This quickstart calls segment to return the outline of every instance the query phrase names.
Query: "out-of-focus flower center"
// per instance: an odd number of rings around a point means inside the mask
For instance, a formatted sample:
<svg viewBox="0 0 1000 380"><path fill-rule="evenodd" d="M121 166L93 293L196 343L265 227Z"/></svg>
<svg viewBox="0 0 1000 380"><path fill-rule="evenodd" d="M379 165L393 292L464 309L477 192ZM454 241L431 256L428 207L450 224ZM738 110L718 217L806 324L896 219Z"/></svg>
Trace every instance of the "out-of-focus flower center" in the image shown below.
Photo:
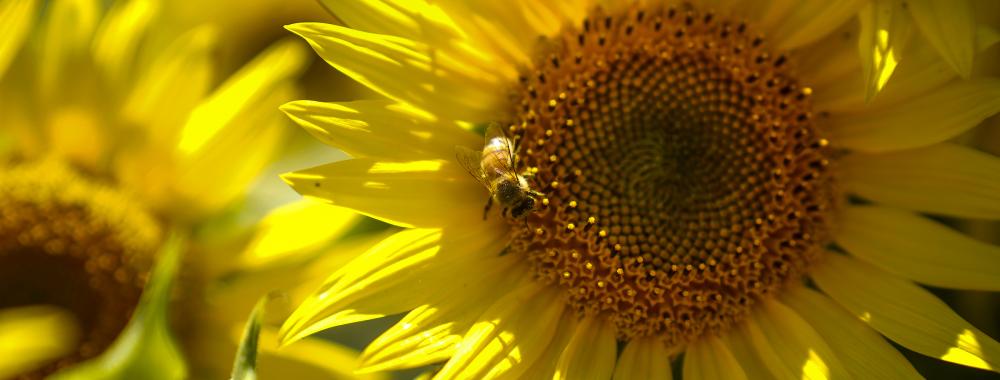
<svg viewBox="0 0 1000 380"><path fill-rule="evenodd" d="M128 197L104 186L89 182L54 160L40 163L19 165L5 168L0 175L0 308L26 305L47 304L65 308L74 314L84 334L76 352L32 373L19 377L25 379L41 378L61 368L98 354L108 347L125 326L137 304L149 270L153 252L161 239L160 225L143 209L131 202Z"/></svg>
<svg viewBox="0 0 1000 380"><path fill-rule="evenodd" d="M681 344L707 332L723 329L745 317L755 300L802 274L827 239L827 217L832 206L827 141L820 136L810 117L809 88L801 87L789 73L791 64L786 56L767 51L764 42L743 23L688 9L635 9L611 16L595 10L580 26L547 43L551 53L523 72L508 130L519 141L518 170L528 174L530 187L545 194L544 206L524 219L509 218L514 231L510 252L526 255L540 278L566 289L571 304L581 313L606 315L615 324L620 338L656 335L671 344Z"/></svg>

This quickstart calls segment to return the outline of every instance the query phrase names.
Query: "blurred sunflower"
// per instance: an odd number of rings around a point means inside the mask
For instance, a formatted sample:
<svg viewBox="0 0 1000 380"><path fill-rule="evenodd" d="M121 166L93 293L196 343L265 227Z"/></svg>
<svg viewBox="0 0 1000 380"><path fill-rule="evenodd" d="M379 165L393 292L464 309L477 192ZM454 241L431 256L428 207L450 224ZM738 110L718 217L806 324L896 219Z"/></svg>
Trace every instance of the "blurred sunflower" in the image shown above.
<svg viewBox="0 0 1000 380"><path fill-rule="evenodd" d="M947 141L1000 110L1000 80L984 77L958 78L973 64L976 52L997 43L997 32L975 22L972 3L874 1L662 2L515 1L324 1L348 27L314 23L288 25L333 66L388 99L342 103L296 101L281 107L290 117L325 142L352 154L352 159L288 174L283 178L299 192L407 228L381 242L339 270L293 313L281 330L286 344L327 328L406 311L410 313L366 348L359 371L366 372L440 364L435 378L669 378L678 364L685 378L920 378L919 374L883 337L915 352L967 366L998 371L1000 346L915 282L936 287L994 291L1000 289L1000 249L965 236L933 219L939 216L1000 220L1000 159ZM485 128L489 151L463 169L461 147L480 148ZM482 209L492 191L497 204L484 220Z"/></svg>
<svg viewBox="0 0 1000 380"><path fill-rule="evenodd" d="M100 0L0 0L0 222L0 378L37 379L74 365L59 374L70 377L219 378L228 373L245 318L257 298L273 289L286 289L294 300L294 284L311 276L307 271L336 264L336 257L316 259L318 253L348 247L332 243L360 220L349 211L311 203L296 203L278 209L259 223L237 221L245 194L264 168L271 164L282 147L287 121L275 108L295 95L294 81L310 58L301 42L291 40L276 43L223 81L216 79L212 55L217 33L206 25L175 34L159 29L161 2L154 0L117 1L108 10ZM317 341L280 353L265 345L261 370L310 371L345 376L340 363L354 358L347 350ZM167 307L178 254L182 257L178 303ZM153 261L163 261L161 275L147 287ZM271 227L272 220L288 219L290 214L296 222L282 228ZM321 214L324 228L296 223L313 223ZM178 349L171 335L182 336Z"/></svg>

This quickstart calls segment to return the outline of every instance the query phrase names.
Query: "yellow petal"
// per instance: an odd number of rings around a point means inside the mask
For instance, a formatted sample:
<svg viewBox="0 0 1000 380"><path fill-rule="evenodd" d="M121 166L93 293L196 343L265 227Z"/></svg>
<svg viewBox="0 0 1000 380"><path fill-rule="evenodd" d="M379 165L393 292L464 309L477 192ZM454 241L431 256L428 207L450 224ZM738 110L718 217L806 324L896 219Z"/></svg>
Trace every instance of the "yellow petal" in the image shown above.
<svg viewBox="0 0 1000 380"><path fill-rule="evenodd" d="M823 291L853 314L893 341L910 350L939 359L967 366L996 371L1000 362L1000 343L987 336L964 320L931 293L914 284L859 261L848 257L830 253L823 264L816 266L811 272L812 279Z"/></svg>
<svg viewBox="0 0 1000 380"><path fill-rule="evenodd" d="M497 289L506 289L516 285L528 271L524 268L513 268L519 259L504 256L489 259L488 271L468 275L471 281L463 282L463 286L454 286L435 291L436 295L428 304L418 307L368 345L363 352L358 371L363 373L418 367L446 361L454 354L465 333L491 304L485 301L495 297Z"/></svg>
<svg viewBox="0 0 1000 380"><path fill-rule="evenodd" d="M194 110L181 131L180 139L176 147L177 163L177 174L172 184L177 197L198 206L193 214L215 211L242 195L279 148L286 128L284 119L275 109L293 96L292 81L301 71L307 62L306 50L294 40L286 40L277 43L240 70Z"/></svg>
<svg viewBox="0 0 1000 380"><path fill-rule="evenodd" d="M278 334L272 329L264 327L261 333L258 362L258 370L261 379L344 379L367 380L386 380L392 378L386 374L357 374L353 372L357 359L357 353L353 350L322 339L314 339L308 338L286 347L278 348Z"/></svg>
<svg viewBox="0 0 1000 380"><path fill-rule="evenodd" d="M557 326L555 334L552 338L542 354L524 371L509 372L498 378L500 379L552 379L554 378L559 358L572 337L576 333L579 322L577 316L572 313L563 313Z"/></svg>
<svg viewBox="0 0 1000 380"><path fill-rule="evenodd" d="M73 352L76 348L79 340L80 332L72 314L62 309L50 306L27 306L14 308L0 309L0 358L0 378L10 378L33 370L40 366Z"/></svg>
<svg viewBox="0 0 1000 380"><path fill-rule="evenodd" d="M864 5L864 1L856 0L834 1L808 0L810 1L792 2L796 5L787 12L769 33L775 44L780 50L790 50L816 41L827 35L857 14L858 10Z"/></svg>
<svg viewBox="0 0 1000 380"><path fill-rule="evenodd" d="M689 346L685 351L683 366L683 380L702 380L721 379L744 380L748 378L734 356L723 341L714 335L708 334Z"/></svg>
<svg viewBox="0 0 1000 380"><path fill-rule="evenodd" d="M359 101L344 103L328 103L304 100L285 104L281 108L289 117L323 142L340 149L354 157L368 157L388 160L455 159L455 146L463 146L477 148L483 144L482 137L453 125L438 123L433 116L411 106L386 100Z"/></svg>
<svg viewBox="0 0 1000 380"><path fill-rule="evenodd" d="M358 212L392 224L404 227L433 227L460 224L481 224L483 208L490 195L487 190L456 164L452 161L432 160L404 162L386 162L373 159L363 158L338 162L283 175L283 179L301 194L325 200L335 205L350 208Z"/></svg>
<svg viewBox="0 0 1000 380"><path fill-rule="evenodd" d="M228 322L241 320L261 294L276 291L281 292L284 302L270 302L268 309L268 323L281 323L294 311L293 306L297 306L306 300L329 276L379 242L389 236L387 231L355 235L329 242L321 248L309 253L300 253L262 265L233 268L232 263L205 262L209 261L222 261L230 256L223 255L219 258L197 258L197 266L206 270L209 276L220 280L213 283L206 297L213 310L205 313L217 321Z"/></svg>
<svg viewBox="0 0 1000 380"><path fill-rule="evenodd" d="M915 22L924 36L957 73L966 78L970 77L976 46L976 23L971 4L965 0L942 2L930 0L917 0L907 2Z"/></svg>
<svg viewBox="0 0 1000 380"><path fill-rule="evenodd" d="M789 379L809 379L848 378L847 372L825 341L810 325L791 309L775 300L765 297L744 328L758 356L775 377Z"/></svg>
<svg viewBox="0 0 1000 380"><path fill-rule="evenodd" d="M0 78L3 78L9 65L17 55L21 46L25 40L34 23L37 6L37 0L2 0L0 4L0 36Z"/></svg>
<svg viewBox="0 0 1000 380"><path fill-rule="evenodd" d="M855 37L860 31L857 25L847 24L816 43L790 53L797 63L801 71L800 75L803 83L808 83L814 90L812 98L815 111L840 111L841 104L855 100L859 103L863 103L863 78L857 74L862 68L862 63L857 51L858 45Z"/></svg>
<svg viewBox="0 0 1000 380"><path fill-rule="evenodd" d="M472 47L488 52L488 55L500 58L493 63L496 70L516 75L512 70L520 64L530 64L530 57L537 46L538 36L555 36L563 25L579 26L587 12L592 11L593 5L574 0L533 1L529 0L516 0L508 3L483 1L442 0L438 2L461 28ZM603 4L605 11L621 7L621 2L610 4ZM512 80L517 78L512 76L506 76Z"/></svg>
<svg viewBox="0 0 1000 380"><path fill-rule="evenodd" d="M862 66L865 84L865 98L870 101L886 84L902 57L902 52L909 40L911 31L911 20L909 15L901 2L890 0L877 0L862 7L859 17L861 25L859 43L859 51L862 61Z"/></svg>
<svg viewBox="0 0 1000 380"><path fill-rule="evenodd" d="M856 113L860 110L877 114L886 108L927 95L958 76L926 41L918 34L906 45L905 59L900 62L892 74L893 80L887 82L870 104L866 102L863 79L856 76L857 68L853 61L839 54L839 46L845 42L839 35L835 38L828 38L808 48L807 60L799 59L803 70L803 78L815 87L814 108L818 111L825 111L835 115ZM978 51L982 52L991 47L1000 40L1000 34L985 24L978 27L979 42Z"/></svg>
<svg viewBox="0 0 1000 380"><path fill-rule="evenodd" d="M440 380L451 379L492 378L502 375L515 378L526 370L545 350L555 335L561 316L566 308L562 296L562 291L528 278L524 283L497 300L466 333L464 339L458 346L455 354L444 366L435 378Z"/></svg>
<svg viewBox="0 0 1000 380"><path fill-rule="evenodd" d="M850 253L883 269L911 280L934 286L962 289L1000 291L1000 248L971 238L938 223L906 211L876 206L848 206L841 212L839 225L834 234L836 242Z"/></svg>
<svg viewBox="0 0 1000 380"><path fill-rule="evenodd" d="M796 312L815 329L836 353L848 372L856 379L918 379L922 378L908 361L876 332L822 294L802 286L794 286L782 292L782 301Z"/></svg>
<svg viewBox="0 0 1000 380"><path fill-rule="evenodd" d="M307 54L299 44L290 40L285 40L274 45L250 62L218 88L202 105L198 107L182 130L177 149L183 155L193 155L203 150L216 140L220 139L230 133L229 129L240 129L241 127L231 125L245 112L251 111L274 90L294 78L302 69L307 61Z"/></svg>
<svg viewBox="0 0 1000 380"><path fill-rule="evenodd" d="M128 122L144 127L151 144L169 146L176 144L179 131L178 126L183 125L192 109L201 102L209 90L212 81L213 49L217 41L217 31L210 27L199 27L186 32L155 54L148 65L140 67L122 110L122 115ZM108 60L118 59L116 54L123 54L121 60L128 60L124 52L120 53L109 47ZM126 49L122 42L114 46L118 49Z"/></svg>
<svg viewBox="0 0 1000 380"><path fill-rule="evenodd" d="M58 90L61 85L59 81L61 75L77 75L77 73L70 73L77 64L83 63L89 50L92 35L101 17L102 7L99 0L66 0L51 2L47 7L47 14L41 34L42 38L38 72L40 76L38 84L41 93L46 97L60 95Z"/></svg>
<svg viewBox="0 0 1000 380"><path fill-rule="evenodd" d="M301 23L286 27L307 40L320 56L337 69L366 86L392 99L415 106L426 111L455 120L478 121L500 118L499 105L503 99L502 80L495 75L487 71L489 67L480 62L469 62L460 60L443 52L437 52L431 57L431 50L422 43L399 37L367 33L340 26L318 23Z"/></svg>
<svg viewBox="0 0 1000 380"><path fill-rule="evenodd" d="M187 365L172 335L169 318L169 307L172 287L184 248L184 240L177 235L172 235L164 243L157 255L158 261L132 318L110 347L99 356L58 373L50 378L61 380L118 379L137 379L166 380L183 379L187 377Z"/></svg>
<svg viewBox="0 0 1000 380"><path fill-rule="evenodd" d="M365 286L374 282L388 282L389 286L400 283L391 275L407 273L412 274L412 267L434 261L439 250L442 231L438 229L409 229L395 234L376 245L330 276L320 288L301 304L297 308L281 328L282 344L288 344L317 332L336 326L375 318L407 310L423 304L425 300L393 299L383 302L379 299L369 297L368 301L375 304L360 310L343 310L333 307L356 301L366 302L366 298L355 296L361 292L370 293L371 289ZM350 289L351 293L343 292Z"/></svg>
<svg viewBox="0 0 1000 380"><path fill-rule="evenodd" d="M975 126L988 117L1000 111L1000 79L984 79L973 81L953 81L927 94L893 106L831 118L830 122L833 142L843 147L864 151L877 152L921 147L944 141L957 135Z"/></svg>
<svg viewBox="0 0 1000 380"><path fill-rule="evenodd" d="M672 380L672 375L670 365L670 357L662 341L654 337L634 338L627 343L616 364L613 380Z"/></svg>
<svg viewBox="0 0 1000 380"><path fill-rule="evenodd" d="M454 285L460 279L470 283L475 273L486 273L490 268L486 265L493 262L482 259L495 255L503 248L502 234L483 229L472 229L459 232L436 229L410 229L398 233L375 246L335 273L289 317L282 330L283 338L286 343L328 328L410 310L429 302L435 293Z"/></svg>
<svg viewBox="0 0 1000 380"><path fill-rule="evenodd" d="M614 327L603 317L599 316L585 316L563 351L557 363L554 380L580 379L606 380L611 377L615 368L616 356L616 344Z"/></svg>
<svg viewBox="0 0 1000 380"><path fill-rule="evenodd" d="M258 223L256 232L239 259L241 267L249 269L273 265L278 262L287 263L303 260L318 249L327 245L333 240L343 235L361 220L360 216L345 209L314 201L305 200L286 205L274 210Z"/></svg>
<svg viewBox="0 0 1000 380"><path fill-rule="evenodd" d="M843 185L846 190L862 197L884 204L927 213L976 218L1000 219L1000 160L988 154L953 144L939 144L925 148L882 154L853 154L840 161L843 178Z"/></svg>
<svg viewBox="0 0 1000 380"><path fill-rule="evenodd" d="M745 375L749 379L764 379L768 380L777 379L776 377L761 358L760 354L753 344L749 332L750 328L747 326L738 326L720 337L728 350L736 360Z"/></svg>
<svg viewBox="0 0 1000 380"><path fill-rule="evenodd" d="M88 107L69 107L49 108L47 124L49 154L89 170L98 170L98 166L104 163L112 137L108 132L106 116Z"/></svg>
<svg viewBox="0 0 1000 380"><path fill-rule="evenodd" d="M118 83L132 73L133 62L136 55L136 49L140 41L144 37L150 23L158 13L160 2L153 0L132 0L115 2L104 18L97 30L92 47L94 60L103 74L113 83Z"/></svg>
<svg viewBox="0 0 1000 380"><path fill-rule="evenodd" d="M448 43L454 39L460 38L462 33L457 28L447 14L440 9L436 4L431 4L425 1L391 0L363 1L353 0L320 0L323 6L347 25L354 29L374 33L392 35L425 42L440 46Z"/></svg>

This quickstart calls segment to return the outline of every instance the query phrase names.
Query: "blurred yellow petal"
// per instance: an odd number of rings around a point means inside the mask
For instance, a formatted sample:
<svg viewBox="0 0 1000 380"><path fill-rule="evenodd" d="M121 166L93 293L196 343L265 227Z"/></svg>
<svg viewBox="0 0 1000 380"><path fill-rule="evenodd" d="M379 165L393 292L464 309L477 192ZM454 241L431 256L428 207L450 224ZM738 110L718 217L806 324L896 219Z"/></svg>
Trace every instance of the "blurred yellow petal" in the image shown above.
<svg viewBox="0 0 1000 380"><path fill-rule="evenodd" d="M53 360L75 351L79 340L80 332L72 314L62 309L50 306L26 306L23 307L0 309L0 359L0 378L11 378L30 371Z"/></svg>
<svg viewBox="0 0 1000 380"><path fill-rule="evenodd" d="M847 206L841 212L841 222L834 232L835 241L850 253L887 271L920 283L936 286L959 289L1000 291L1000 248L974 239L934 221L906 211L876 206Z"/></svg>
<svg viewBox="0 0 1000 380"><path fill-rule="evenodd" d="M310 200L305 200L286 205L274 210L256 225L256 231L239 259L239 266L245 269L260 268L280 262L284 263L300 261L344 234L362 219L359 215L346 209Z"/></svg>
<svg viewBox="0 0 1000 380"><path fill-rule="evenodd" d="M111 142L106 125L107 121L106 116L84 107L69 107L51 109L48 119L48 148L51 155L60 157L68 161L90 170L95 170L105 162L107 152Z"/></svg>
<svg viewBox="0 0 1000 380"><path fill-rule="evenodd" d="M145 137L143 143L137 142L123 147L116 157L115 170L120 181L138 193L149 203L163 205L173 196L172 189L175 168L173 147L178 139L179 128L187 119L191 110L199 103L210 90L213 79L213 48L216 42L216 33L213 28L203 27L186 32L160 51L156 52L147 66L137 68L138 73L120 111L122 116L129 124L137 127L134 132Z"/></svg>
<svg viewBox="0 0 1000 380"><path fill-rule="evenodd" d="M281 177L301 194L325 200L335 205L350 208L365 215L402 227L436 227L482 220L483 208L490 195L487 190L470 175L452 161L436 160L401 162L388 162L376 159L363 158L337 162L287 174Z"/></svg>
<svg viewBox="0 0 1000 380"><path fill-rule="evenodd" d="M110 347L99 356L60 372L51 377L58 380L125 379L171 380L187 378L187 367L182 355L174 340L170 327L169 308L172 287L180 262L185 243L178 235L173 235L166 240L157 255L158 260L140 301L129 323Z"/></svg>
<svg viewBox="0 0 1000 380"><path fill-rule="evenodd" d="M811 277L819 288L857 317L893 341L906 348L925 355L958 364L997 372L1000 364L1000 344L961 318L944 303L927 291L914 284L855 259L832 253L827 255L826 261L812 270Z"/></svg>
<svg viewBox="0 0 1000 380"><path fill-rule="evenodd" d="M923 378L903 356L877 333L824 295L803 286L794 286L786 290L782 295L782 302L794 310L815 329L836 353L848 372L856 379L918 379Z"/></svg>
<svg viewBox="0 0 1000 380"><path fill-rule="evenodd" d="M831 118L832 141L843 147L862 151L877 152L916 148L938 143L954 137L978 124L988 117L1000 111L1000 79L985 78L974 81L953 81L927 94L896 105Z"/></svg>
<svg viewBox="0 0 1000 380"><path fill-rule="evenodd" d="M672 375L670 365L670 357L663 342L655 337L632 338L625 346L617 361L615 371L613 375L613 380L672 380Z"/></svg>
<svg viewBox="0 0 1000 380"><path fill-rule="evenodd" d="M0 3L0 78L3 78L9 65L17 55L23 42L24 42L35 21L35 14L37 10L37 0L2 0Z"/></svg>
<svg viewBox="0 0 1000 380"><path fill-rule="evenodd" d="M300 73L308 59L304 48L296 41L286 40L271 47L233 76L192 112L181 132L177 146L178 170L174 185L178 197L199 206L201 213L219 209L243 194L252 180L256 178L280 146L286 126L284 119L275 109L294 95L289 81Z"/></svg>
<svg viewBox="0 0 1000 380"><path fill-rule="evenodd" d="M924 36L954 70L963 77L968 78L971 74L976 45L976 22L970 2L966 0L956 0L943 2L932 0L916 0L906 2L915 22Z"/></svg>
<svg viewBox="0 0 1000 380"><path fill-rule="evenodd" d="M102 7L100 0L65 0L49 2L46 8L46 16L41 33L42 40L38 71L39 76L37 85L41 93L46 97L58 94L60 86L59 80L62 75L70 73L77 64L81 64L90 51L91 38L101 17Z"/></svg>
<svg viewBox="0 0 1000 380"><path fill-rule="evenodd" d="M862 66L865 84L865 100L870 100L885 86L902 57L903 51L909 40L912 27L910 17L902 3L894 0L877 0L863 6L859 15L860 24L859 49L863 65Z"/></svg>
<svg viewBox="0 0 1000 380"><path fill-rule="evenodd" d="M790 3L796 4L781 19L769 33L776 46L783 50L788 50L808 44L825 36L855 15L865 2L858 0L834 1L809 0Z"/></svg>
<svg viewBox="0 0 1000 380"><path fill-rule="evenodd" d="M371 100L342 103L329 103L304 100L285 104L281 108L290 118L320 140L345 152L354 157L369 157L389 160L436 159L454 160L456 146L475 147L482 144L482 137L453 125L438 124L434 117L411 106L386 100Z"/></svg>
<svg viewBox="0 0 1000 380"><path fill-rule="evenodd" d="M479 319L468 331L452 357L435 377L440 380L451 379L490 378L502 375L515 378L526 370L545 350L555 335L560 317L566 308L560 291L533 280L529 279L499 298Z"/></svg>
<svg viewBox="0 0 1000 380"><path fill-rule="evenodd" d="M372 89L392 99L413 105L421 109L447 113L438 116L446 116L456 120L486 120L497 117L496 107L502 99L502 93L489 90L497 87L500 79L487 71L488 67L476 62L462 62L444 52L435 52L433 58L429 48L422 43L399 37L368 33L339 26L319 23L302 23L286 26L289 30L306 39L318 54L340 71Z"/></svg>
<svg viewBox="0 0 1000 380"><path fill-rule="evenodd" d="M148 65L144 67L137 67L138 72L122 108L122 116L129 122L145 127L144 133L148 135L151 145L164 149L175 144L178 137L178 126L185 122L190 111L202 100L209 90L213 79L212 66L212 53L217 40L217 32L209 27L194 28L181 35L160 51L156 52ZM118 53L106 53L112 55Z"/></svg>
<svg viewBox="0 0 1000 380"><path fill-rule="evenodd" d="M819 334L793 310L773 299L764 298L745 327L748 336L759 357L776 378L812 379L848 378L848 373L834 353Z"/></svg>
<svg viewBox="0 0 1000 380"><path fill-rule="evenodd" d="M369 374L355 374L354 369L357 362L357 352L345 347L320 339L307 338L286 347L278 348L278 334L272 329L265 326L261 332L258 360L258 372L261 379L335 379L380 380L391 379L389 375L383 373Z"/></svg>
<svg viewBox="0 0 1000 380"><path fill-rule="evenodd" d="M974 218L1000 219L1000 159L991 155L954 144L938 144L930 147L882 154L870 154L856 153L843 158L839 167L843 174L843 186L847 191L879 203L911 210L936 214Z"/></svg>
<svg viewBox="0 0 1000 380"><path fill-rule="evenodd" d="M98 28L92 46L94 60L102 72L112 83L119 84L132 73L134 61L139 43L144 36L151 22L158 15L160 3L156 0L125 0L115 2L111 7Z"/></svg>
<svg viewBox="0 0 1000 380"><path fill-rule="evenodd" d="M683 365L683 380L702 380L721 379L744 380L748 378L738 362L722 340L709 333L686 348Z"/></svg>
<svg viewBox="0 0 1000 380"><path fill-rule="evenodd" d="M570 339L558 360L554 379L558 380L581 379L589 379L602 380L611 378L615 367L616 357L616 350L615 329L602 316L585 316Z"/></svg>

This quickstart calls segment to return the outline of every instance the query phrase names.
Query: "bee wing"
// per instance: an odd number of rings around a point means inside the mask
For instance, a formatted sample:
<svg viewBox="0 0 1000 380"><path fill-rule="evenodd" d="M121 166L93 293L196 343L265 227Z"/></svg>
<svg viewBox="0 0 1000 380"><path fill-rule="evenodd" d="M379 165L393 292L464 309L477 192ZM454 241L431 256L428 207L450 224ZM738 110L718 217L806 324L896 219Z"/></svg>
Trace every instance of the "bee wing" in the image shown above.
<svg viewBox="0 0 1000 380"><path fill-rule="evenodd" d="M494 141L504 141L509 156L509 160L504 162L509 162L513 163L515 155L513 141L508 137L499 123L491 123L487 128L485 135L485 139L487 142Z"/></svg>
<svg viewBox="0 0 1000 380"><path fill-rule="evenodd" d="M456 146L456 158L460 165L481 184L489 189L490 187L482 168L481 162L482 160L482 152L472 150L463 146Z"/></svg>

